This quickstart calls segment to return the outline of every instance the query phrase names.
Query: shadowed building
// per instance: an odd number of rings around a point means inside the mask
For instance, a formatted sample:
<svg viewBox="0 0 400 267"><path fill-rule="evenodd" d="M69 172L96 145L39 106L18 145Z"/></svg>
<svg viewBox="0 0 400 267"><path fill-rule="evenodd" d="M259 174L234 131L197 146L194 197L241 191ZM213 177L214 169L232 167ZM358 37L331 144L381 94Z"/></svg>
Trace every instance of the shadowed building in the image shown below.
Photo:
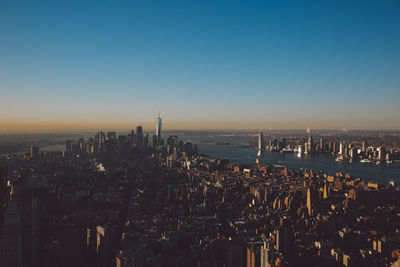
<svg viewBox="0 0 400 267"><path fill-rule="evenodd" d="M1 245L1 249L2 253L8 260L8 267L17 267L21 266L21 261L22 239L22 227L20 214L18 208L17 203L13 201L9 201L5 215L5 219L3 227L3 236Z"/></svg>
<svg viewBox="0 0 400 267"><path fill-rule="evenodd" d="M107 266L108 260L109 260L110 244L110 237L109 228L105 226L97 226L96 230L97 234L96 250L98 257L98 266Z"/></svg>
<svg viewBox="0 0 400 267"><path fill-rule="evenodd" d="M227 267L239 267L243 265L243 250L242 246L239 242L235 241L228 241L226 245L226 259Z"/></svg>
<svg viewBox="0 0 400 267"><path fill-rule="evenodd" d="M143 130L142 126L137 126L136 131L136 147L142 147L144 143L144 139Z"/></svg>
<svg viewBox="0 0 400 267"><path fill-rule="evenodd" d="M38 254L39 246L38 248L39 238L39 201L37 198L33 198L32 201L31 210L32 214L32 218L31 239L32 237L31 246L31 261L32 265L36 265L38 261Z"/></svg>

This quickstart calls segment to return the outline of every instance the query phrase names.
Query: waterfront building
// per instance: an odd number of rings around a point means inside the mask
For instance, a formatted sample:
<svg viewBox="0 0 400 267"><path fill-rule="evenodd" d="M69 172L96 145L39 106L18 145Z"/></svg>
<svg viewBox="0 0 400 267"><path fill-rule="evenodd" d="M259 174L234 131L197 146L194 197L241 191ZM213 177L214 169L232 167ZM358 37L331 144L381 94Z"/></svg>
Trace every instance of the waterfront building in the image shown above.
<svg viewBox="0 0 400 267"><path fill-rule="evenodd" d="M355 147L352 147L350 150L350 157L351 159L355 159L357 155L357 151Z"/></svg>
<svg viewBox="0 0 400 267"><path fill-rule="evenodd" d="M31 146L30 151L30 158L36 158L38 156L39 152L39 148L35 146Z"/></svg>
<svg viewBox="0 0 400 267"><path fill-rule="evenodd" d="M285 148L286 148L287 144L287 139L286 138L282 138L282 142L281 140L282 144L282 147Z"/></svg>
<svg viewBox="0 0 400 267"><path fill-rule="evenodd" d="M263 150L264 146L263 137L263 135L261 131L258 135L258 150Z"/></svg>
<svg viewBox="0 0 400 267"><path fill-rule="evenodd" d="M258 151L257 156L261 156L263 154L264 148L264 140L262 132L261 131L258 135L258 146L257 144Z"/></svg>
<svg viewBox="0 0 400 267"><path fill-rule="evenodd" d="M314 144L313 143L313 139L311 135L308 137L308 142L307 142L308 144L307 149L308 147L307 151L308 153L312 153L313 151Z"/></svg>
<svg viewBox="0 0 400 267"><path fill-rule="evenodd" d="M377 158L380 160L382 160L384 156L384 147L378 147L377 150Z"/></svg>
<svg viewBox="0 0 400 267"><path fill-rule="evenodd" d="M340 142L339 146L339 150L338 154L343 155L344 151L344 143L342 142Z"/></svg>
<svg viewBox="0 0 400 267"><path fill-rule="evenodd" d="M258 132L257 149L258 149L257 156L258 157L256 161L257 164L262 164L263 162L262 158L263 156L265 147L264 142L264 137L262 132L260 132L259 134Z"/></svg>
<svg viewBox="0 0 400 267"><path fill-rule="evenodd" d="M362 152L366 152L367 147L367 143L368 142L364 141L362 143Z"/></svg>

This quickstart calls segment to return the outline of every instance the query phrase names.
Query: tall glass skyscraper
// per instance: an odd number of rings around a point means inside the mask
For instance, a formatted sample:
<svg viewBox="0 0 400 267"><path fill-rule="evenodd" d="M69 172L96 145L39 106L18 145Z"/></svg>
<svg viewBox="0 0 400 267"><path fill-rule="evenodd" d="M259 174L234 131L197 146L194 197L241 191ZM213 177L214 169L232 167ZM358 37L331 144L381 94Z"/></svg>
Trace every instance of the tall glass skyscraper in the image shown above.
<svg viewBox="0 0 400 267"><path fill-rule="evenodd" d="M162 119L160 118L160 114L158 114L158 116L156 126L156 133L158 144L161 144L162 142Z"/></svg>

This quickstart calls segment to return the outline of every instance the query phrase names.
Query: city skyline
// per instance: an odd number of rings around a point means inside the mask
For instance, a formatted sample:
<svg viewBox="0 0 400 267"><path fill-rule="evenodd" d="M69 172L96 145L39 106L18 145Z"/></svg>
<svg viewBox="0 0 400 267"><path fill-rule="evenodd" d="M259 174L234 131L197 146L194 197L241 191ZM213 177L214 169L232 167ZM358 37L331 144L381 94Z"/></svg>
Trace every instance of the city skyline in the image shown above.
<svg viewBox="0 0 400 267"><path fill-rule="evenodd" d="M128 129L142 123L145 128L153 128L157 109L162 111L166 129L303 129L308 126L313 129L400 130L400 123L398 99L400 99L400 31L399 3L395 1L336 1L332 3L310 1L278 3L216 3L209 1L198 3L126 3L110 4L99 2L95 5L88 2L46 3L41 1L17 3L3 1L0 5L0 95L0 132L96 129Z"/></svg>
<svg viewBox="0 0 400 267"><path fill-rule="evenodd" d="M190 135L185 132L169 134L165 131L160 143L161 129L159 120L157 135L144 132L141 125L126 133L101 131L83 136L73 134L19 135L3 135L9 145L1 145L5 154L0 154L0 201L2 205L0 228L3 232L1 240L0 257L1 266L17 267L22 266L116 266L199 266L255 267L274 266L397 266L400 262L399 207L400 139L398 133L378 131L361 134L357 132L315 132L308 126L306 131L283 131L278 135L231 134L213 132Z"/></svg>

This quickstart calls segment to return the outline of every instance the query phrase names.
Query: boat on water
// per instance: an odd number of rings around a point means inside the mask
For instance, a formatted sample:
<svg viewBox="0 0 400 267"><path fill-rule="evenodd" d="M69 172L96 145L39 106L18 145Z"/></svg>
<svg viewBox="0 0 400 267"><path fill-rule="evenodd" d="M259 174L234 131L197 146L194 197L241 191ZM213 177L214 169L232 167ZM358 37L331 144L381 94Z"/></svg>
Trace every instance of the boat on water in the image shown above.
<svg viewBox="0 0 400 267"><path fill-rule="evenodd" d="M377 161L376 164L376 165L380 165L381 163L381 161Z"/></svg>
<svg viewBox="0 0 400 267"><path fill-rule="evenodd" d="M370 163L371 161L367 159L363 159L359 161L362 163Z"/></svg>
<svg viewBox="0 0 400 267"><path fill-rule="evenodd" d="M344 159L340 157L337 157L335 160L337 162L345 160Z"/></svg>
<svg viewBox="0 0 400 267"><path fill-rule="evenodd" d="M389 164L390 164L394 162L391 160L386 160L386 163Z"/></svg>

